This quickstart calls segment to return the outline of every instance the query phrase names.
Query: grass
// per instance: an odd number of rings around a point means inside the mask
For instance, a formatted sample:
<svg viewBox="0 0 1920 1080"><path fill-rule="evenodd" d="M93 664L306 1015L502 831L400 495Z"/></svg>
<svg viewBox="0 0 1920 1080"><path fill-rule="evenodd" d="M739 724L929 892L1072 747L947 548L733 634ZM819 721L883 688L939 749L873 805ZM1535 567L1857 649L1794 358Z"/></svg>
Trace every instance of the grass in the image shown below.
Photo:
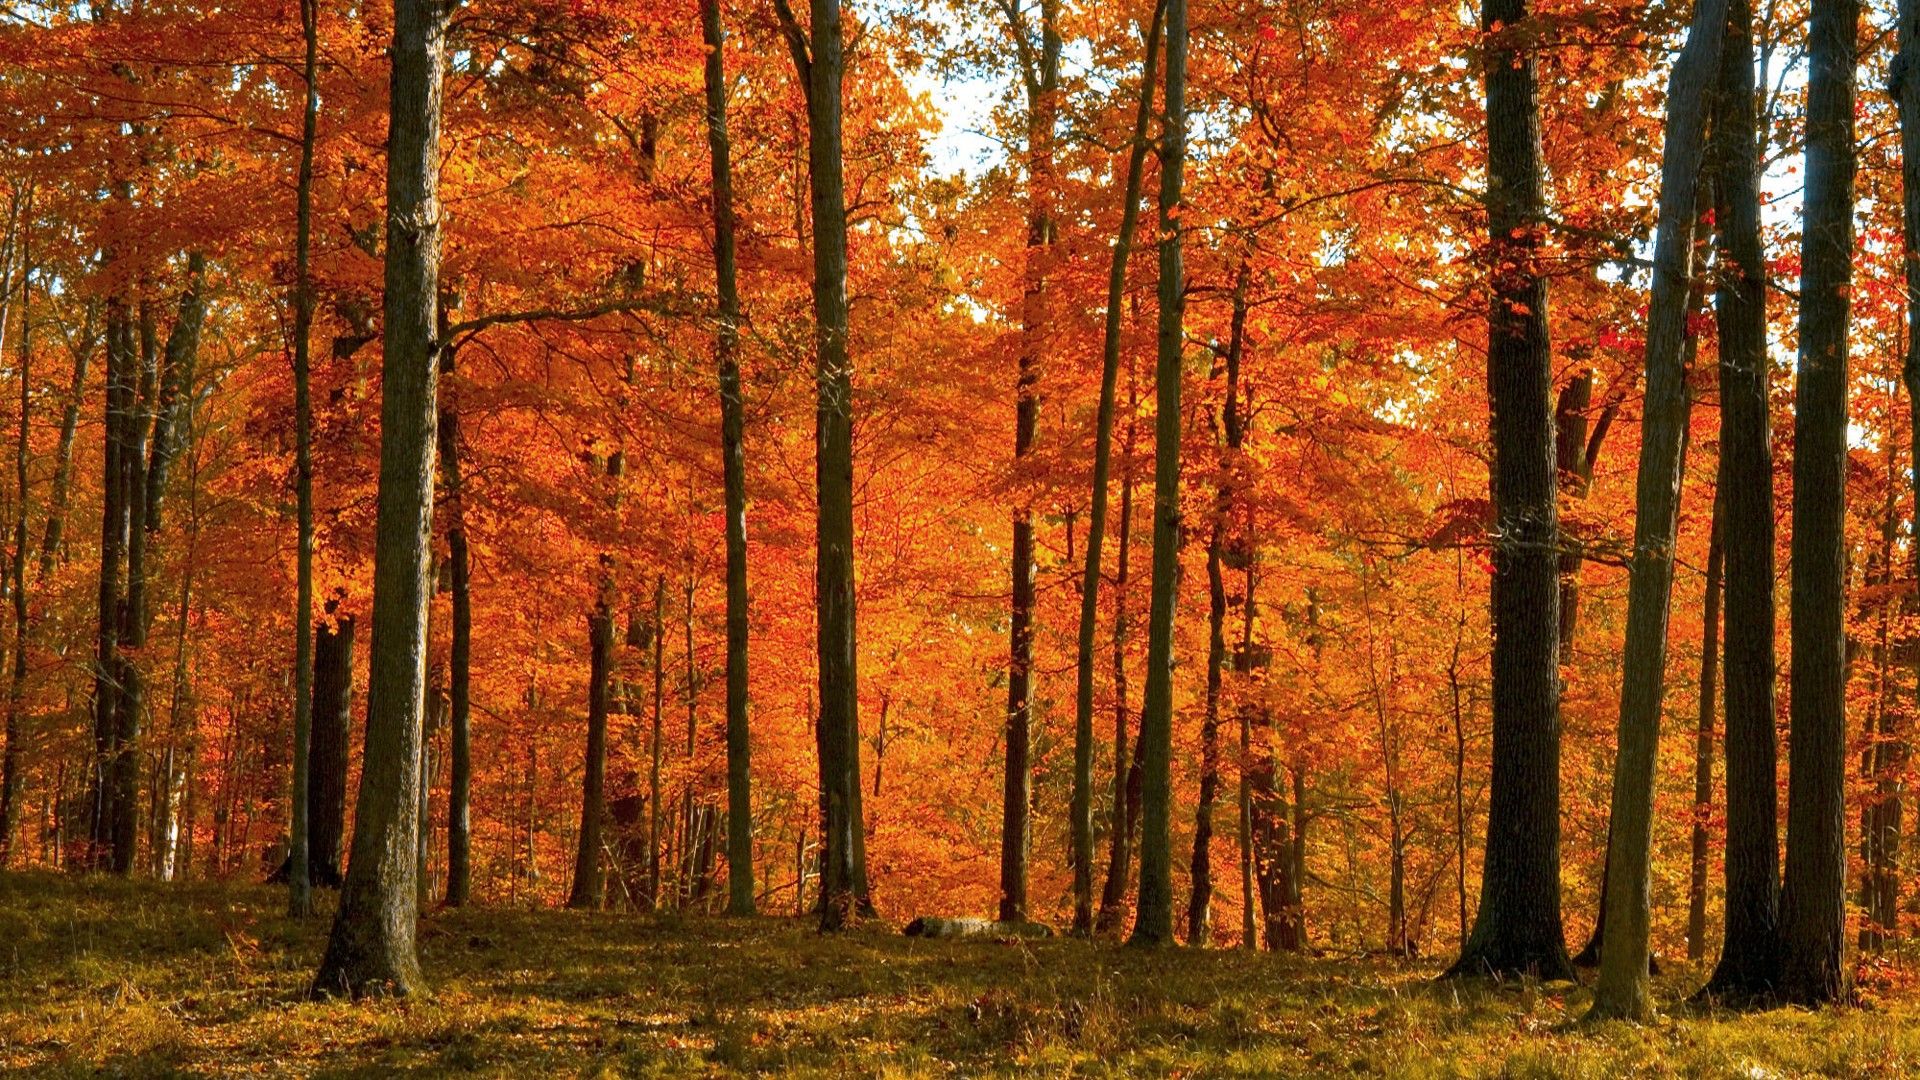
<svg viewBox="0 0 1920 1080"><path fill-rule="evenodd" d="M295 924L281 916L282 893L262 887L138 883L34 874L0 876L0 1070L52 1076L282 1075L679 1077L777 1073L806 1076L1081 1075L1496 1077L1900 1077L1920 1074L1920 1010L1909 1000L1821 1013L1671 1015L1650 1026L1577 1024L1590 995L1578 986L1434 984L1432 967L1179 950L1150 954L1072 940L1005 942L908 940L879 926L828 939L789 919L731 920L474 909L433 914L422 925L422 958L434 992L426 999L358 1004L306 1002L303 994L324 940L325 918ZM1681 970L1661 982L1662 1001L1677 1000L1699 975Z"/></svg>

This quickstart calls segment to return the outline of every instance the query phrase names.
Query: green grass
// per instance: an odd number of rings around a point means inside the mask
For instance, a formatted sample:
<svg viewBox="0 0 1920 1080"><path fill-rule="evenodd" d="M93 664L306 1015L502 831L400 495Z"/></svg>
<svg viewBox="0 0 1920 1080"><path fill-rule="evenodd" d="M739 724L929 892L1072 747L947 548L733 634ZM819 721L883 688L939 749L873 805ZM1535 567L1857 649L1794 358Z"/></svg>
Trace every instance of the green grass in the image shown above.
<svg viewBox="0 0 1920 1080"><path fill-rule="evenodd" d="M289 923L277 889L0 876L0 1070L53 1076L280 1075L704 1076L773 1073L822 1076L1079 1075L1498 1077L1899 1077L1920 1074L1920 1015L1910 1001L1821 1013L1671 1015L1649 1026L1577 1024L1589 994L1577 986L1433 984L1431 967L1180 950L1152 954L1072 940L1009 943L908 940L880 926L829 939L790 919L736 920L485 910L433 914L422 926L423 961L434 992L426 999L358 1004L306 1002L303 993L324 939L326 919ZM1680 970L1659 986L1665 1001L1680 998L1698 974Z"/></svg>

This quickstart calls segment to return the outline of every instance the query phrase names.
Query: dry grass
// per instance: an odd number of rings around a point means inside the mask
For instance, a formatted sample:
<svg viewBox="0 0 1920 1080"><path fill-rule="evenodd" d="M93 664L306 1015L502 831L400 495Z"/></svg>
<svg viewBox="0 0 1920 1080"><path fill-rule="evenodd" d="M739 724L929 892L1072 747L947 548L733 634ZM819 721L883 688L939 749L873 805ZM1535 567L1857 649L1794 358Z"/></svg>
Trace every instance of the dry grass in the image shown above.
<svg viewBox="0 0 1920 1080"><path fill-rule="evenodd" d="M652 918L490 910L435 914L423 925L423 960L435 991L428 1000L355 1004L306 1002L303 992L324 937L325 919L294 925L280 915L281 893L265 888L160 885L25 874L0 879L0 1069L52 1076L283 1075L703 1076L770 1073L823 1076L1070 1075L1505 1077L1900 1077L1920 1075L1920 1012L1909 1001L1826 1013L1673 1016L1649 1027L1577 1025L1588 995L1579 987L1433 985L1429 968L1216 952L1169 951L1153 955L1071 940L1006 943L911 941L879 928L827 939L792 921ZM1675 999L1696 975L1681 970L1661 989Z"/></svg>

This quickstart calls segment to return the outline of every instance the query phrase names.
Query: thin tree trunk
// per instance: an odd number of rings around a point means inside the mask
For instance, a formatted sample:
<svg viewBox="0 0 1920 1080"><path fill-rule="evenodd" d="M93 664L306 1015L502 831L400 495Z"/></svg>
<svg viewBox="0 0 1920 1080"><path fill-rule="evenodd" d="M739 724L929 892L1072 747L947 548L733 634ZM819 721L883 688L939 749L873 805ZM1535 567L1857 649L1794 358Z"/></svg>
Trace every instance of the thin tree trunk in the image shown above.
<svg viewBox="0 0 1920 1080"><path fill-rule="evenodd" d="M333 603L326 606L331 622L316 629L315 638L308 822L310 882L340 885L350 747L354 619L334 614Z"/></svg>
<svg viewBox="0 0 1920 1080"><path fill-rule="evenodd" d="M1173 641L1179 567L1180 518L1181 383L1185 290L1182 256L1182 210L1187 121L1185 95L1188 28L1186 0L1167 0L1164 123L1161 151L1158 342L1156 388L1154 533L1147 670L1138 749L1143 775L1141 862L1138 910L1130 943L1146 947L1173 943L1173 884L1171 870L1171 757Z"/></svg>
<svg viewBox="0 0 1920 1080"><path fill-rule="evenodd" d="M1548 979L1573 977L1561 921L1559 871L1559 537L1546 276L1539 262L1546 214L1536 75L1525 0L1483 0L1489 176L1487 206L1493 267L1488 356L1493 449L1492 498L1497 518L1493 540L1492 624L1493 742L1490 799L1481 896L1475 927L1449 975L1530 973Z"/></svg>
<svg viewBox="0 0 1920 1080"><path fill-rule="evenodd" d="M1725 595L1724 730L1726 825L1724 940L1718 963L1702 995L1737 1003L1770 999L1777 983L1779 959L1775 673L1775 527L1764 250L1761 235L1751 7L1749 0L1731 0L1716 97L1715 139L1717 245L1724 270L1717 275L1716 314L1718 333Z"/></svg>
<svg viewBox="0 0 1920 1080"><path fill-rule="evenodd" d="M661 837L663 788L662 781L664 686L664 610L666 594L666 577L664 573L657 577L652 628L653 662L653 686L649 785L648 875L649 887L645 909L652 911L657 909L660 901L662 864Z"/></svg>
<svg viewBox="0 0 1920 1080"><path fill-rule="evenodd" d="M1604 941L1592 1016L1643 1019L1653 1014L1649 973L1653 804L1665 680L1673 569L1689 410L1685 378L1695 230L1710 103L1723 37L1726 0L1703 0L1695 9L1686 44L1671 73L1646 354L1646 394L1639 468L1618 743L1609 832Z"/></svg>
<svg viewBox="0 0 1920 1080"><path fill-rule="evenodd" d="M1719 631L1724 555L1723 495L1717 492L1712 517L1706 574L1694 768L1694 807L1690 846L1690 865L1687 946L1689 962L1697 963L1705 957L1710 838L1708 823L1712 812L1715 717L1715 695L1719 661Z"/></svg>
<svg viewBox="0 0 1920 1080"><path fill-rule="evenodd" d="M312 629L314 533L312 482L312 414L310 384L310 350L314 303L311 261L312 189L319 100L317 85L318 0L301 0L300 9L304 46L303 76L305 89L296 204L296 277L294 303L294 354L297 520L294 722L290 797L289 914L297 919L311 914L309 787L312 726L313 651Z"/></svg>
<svg viewBox="0 0 1920 1080"><path fill-rule="evenodd" d="M1130 564L1135 420L1130 416L1122 483L1114 591L1115 605L1112 647L1114 710L1114 772L1108 867L1095 926L1095 933L1118 933L1126 917L1125 903L1132 862L1132 836L1136 822L1137 754L1130 752L1128 736L1128 687L1126 655L1128 631L1128 589ZM1130 393L1130 406L1138 404Z"/></svg>
<svg viewBox="0 0 1920 1080"><path fill-rule="evenodd" d="M387 207L380 495L377 519L367 735L350 864L326 951L312 989L317 996L408 995L422 988L416 951L418 794L427 647L426 626L436 425L438 279L440 244L438 185L444 37L451 6L441 0L400 0L395 7Z"/></svg>
<svg viewBox="0 0 1920 1080"><path fill-rule="evenodd" d="M604 867L602 856L603 832L606 814L605 777L610 672L612 667L613 623L610 606L604 593L589 621L590 653L589 700L582 808L574 875L568 907L596 911L605 904Z"/></svg>
<svg viewBox="0 0 1920 1080"><path fill-rule="evenodd" d="M705 72L708 135L713 175L716 275L718 303L716 346L722 428L726 526L726 728L728 784L728 914L741 916L754 914L753 836L748 685L749 630L744 442L744 407L738 358L740 305L735 270L735 220L723 50L725 38L719 0L702 0L703 31L708 51Z"/></svg>
<svg viewBox="0 0 1920 1080"><path fill-rule="evenodd" d="M84 402L93 348L100 335L96 329L96 306L89 301L79 345L73 352L73 373L63 413L56 453L56 465L48 500L47 520L39 552L38 578L44 579L52 570L61 550L69 501L75 444L81 407Z"/></svg>
<svg viewBox="0 0 1920 1080"><path fill-rule="evenodd" d="M31 261L25 223L20 229L21 265L19 316L19 408L15 468L15 511L11 573L13 621L13 662L7 700L4 759L0 759L0 869L11 865L17 831L22 779L22 726L25 686L28 673L29 619L25 576L27 537L31 411ZM31 195L22 210L30 222Z"/></svg>
<svg viewBox="0 0 1920 1080"><path fill-rule="evenodd" d="M471 898L471 657L472 623L471 573L462 466L459 399L456 350L450 345L442 349L438 452L448 548L450 583L449 720L450 724L446 906L465 906Z"/></svg>
<svg viewBox="0 0 1920 1080"><path fill-rule="evenodd" d="M1811 1005L1839 1000L1849 993L1849 973L1844 962L1847 852L1845 837L1846 768L1845 497L1847 448L1848 338L1853 231L1855 78L1859 13L1858 0L1814 0L1810 22L1803 244L1794 429L1790 612L1792 662L1786 861L1780 908L1782 946L1781 993L1787 1001Z"/></svg>

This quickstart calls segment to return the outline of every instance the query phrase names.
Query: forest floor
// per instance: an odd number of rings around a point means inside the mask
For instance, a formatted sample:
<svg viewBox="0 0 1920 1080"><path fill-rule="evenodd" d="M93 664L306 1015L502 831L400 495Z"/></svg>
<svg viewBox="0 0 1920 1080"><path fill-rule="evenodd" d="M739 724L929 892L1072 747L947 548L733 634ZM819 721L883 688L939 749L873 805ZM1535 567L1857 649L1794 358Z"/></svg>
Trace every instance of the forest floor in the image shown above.
<svg viewBox="0 0 1920 1080"><path fill-rule="evenodd" d="M1031 1075L1514 1077L1851 1077L1920 1075L1920 1002L1897 1000L1820 1014L1787 1009L1753 1016L1675 1009L1651 1026L1577 1024L1589 996L1581 986L1434 984L1430 966L1174 949L1152 954L1069 939L1012 943L909 940L882 926L827 939L797 920L652 917L490 909L435 913L423 922L422 951L431 997L354 1005L303 1000L328 921L287 921L281 891L264 887L154 884L32 874L0 876L0 1072L58 1076L289 1075L703 1076L772 1073L822 1076ZM1698 975L1681 969L1662 982L1663 1001L1680 998Z"/></svg>

